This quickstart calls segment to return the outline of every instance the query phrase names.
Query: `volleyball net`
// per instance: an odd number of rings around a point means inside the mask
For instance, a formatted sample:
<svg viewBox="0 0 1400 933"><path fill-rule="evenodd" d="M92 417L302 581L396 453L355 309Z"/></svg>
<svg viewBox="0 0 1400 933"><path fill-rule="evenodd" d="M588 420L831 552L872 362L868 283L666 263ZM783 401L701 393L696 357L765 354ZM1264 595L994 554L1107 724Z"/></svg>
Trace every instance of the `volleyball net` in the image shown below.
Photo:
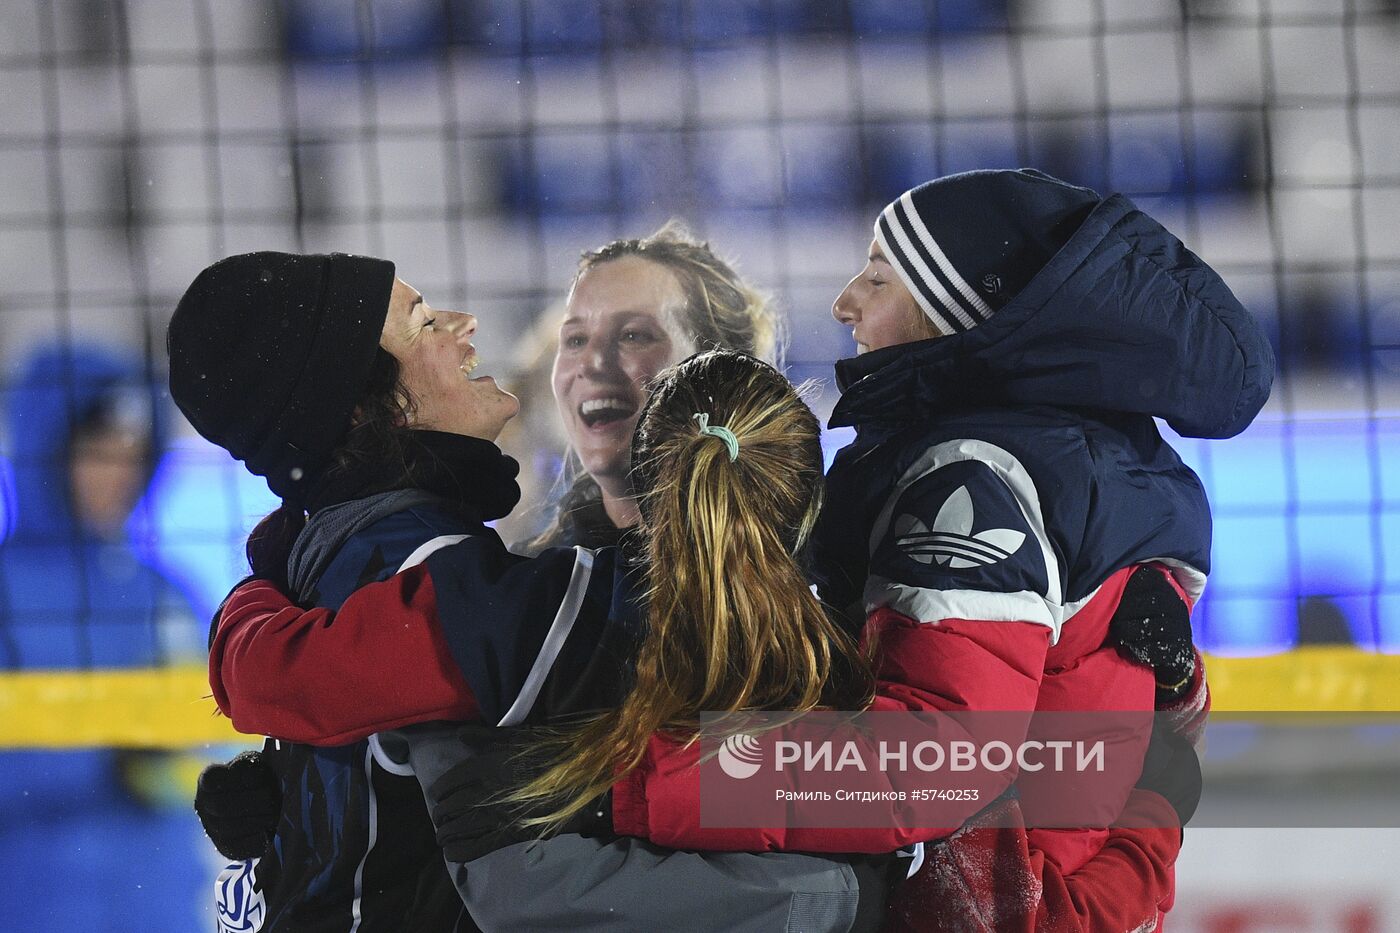
<svg viewBox="0 0 1400 933"><path fill-rule="evenodd" d="M1223 709L1397 710L1400 603L1400 7L1387 0L924 0L291 0L230 4L204 0L30 0L0 9L0 339L5 422L0 428L0 745L190 745L227 738L198 667L209 613L242 572L242 540L274 502L264 486L182 424L164 393L164 325L197 270L225 254L261 249L382 254L435 303L478 314L480 357L521 395L525 410L505 442L522 463L526 505L510 529L521 539L539 521L564 457L547 381L552 318L582 250L681 218L778 300L789 322L784 364L794 381L825 380L819 414L834 403L831 362L852 352L849 334L829 317L830 302L861 264L876 211L899 192L936 175L975 168L1031 165L1081 185L1127 194L1218 269L1269 332L1281 364L1273 398L1256 425L1230 442L1171 438L1207 485L1216 522L1212 580L1194 618ZM127 498L114 519L97 500L125 464ZM101 446L112 424L138 440L138 456Z"/></svg>

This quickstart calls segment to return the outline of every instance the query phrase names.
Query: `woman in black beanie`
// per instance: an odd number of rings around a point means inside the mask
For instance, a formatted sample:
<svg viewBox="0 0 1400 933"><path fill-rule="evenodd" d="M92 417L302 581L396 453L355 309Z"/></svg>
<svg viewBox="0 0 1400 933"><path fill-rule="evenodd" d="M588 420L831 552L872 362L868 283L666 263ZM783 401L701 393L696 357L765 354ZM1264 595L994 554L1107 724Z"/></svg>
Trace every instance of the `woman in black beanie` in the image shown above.
<svg viewBox="0 0 1400 933"><path fill-rule="evenodd" d="M447 770L488 750L492 730L446 726L433 720L520 724L539 708L588 710L608 705L640 624L634 610L632 574L616 549L556 548L530 560L510 555L486 522L504 516L518 501L517 464L492 443L519 404L487 377L473 379L475 317L432 309L380 259L264 253L230 258L202 272L180 303L169 330L172 395L198 431L242 460L284 499L248 538L252 576L274 582L304 607L335 609L355 590L417 564L456 557L437 592L425 586L414 600L466 601L472 611L451 613L466 623L445 633L416 624L418 604L375 615L375 633L357 638L351 625L345 651L281 643L276 625L234 636L247 651L227 647L228 618L217 618L211 634L211 672L229 652L240 657L239 675L210 678L215 695L227 709L228 692L312 700L321 724L346 718L338 698L323 702L314 677L294 684L254 662L260 650L311 656L319 673L343 670L358 686L349 702L377 725L369 739L318 732L316 745L268 739L262 752L205 770L195 804L219 851L235 861L220 878L217 907L224 929L272 931L451 931L476 929L447 871L423 797ZM837 895L843 906L812 929L844 929L855 898L855 879L845 858L772 853L675 853L623 838L610 848L625 866L606 872L612 885L644 885L649 894L627 907L635 928L673 928L694 918L696 899L723 885L728 917L786 916L806 894ZM589 841L568 833L540 844L553 865L581 866L597 855ZM501 878L487 882L477 868L471 877L491 890L490 904L518 921L534 907ZM570 832L611 835L610 812L571 821ZM448 651L479 689L470 702L462 673L421 659ZM269 734L302 735L302 727L273 722ZM381 647L366 656L354 653L369 638ZM557 910L558 899L540 898L538 911Z"/></svg>
<svg viewBox="0 0 1400 933"><path fill-rule="evenodd" d="M247 552L253 575L289 585L309 605L335 605L360 584L392 573L412 549L438 533L472 533L508 513L518 500L517 464L491 443L518 409L517 399L476 370L475 316L433 308L383 260L346 255L310 256L266 252L229 257L201 272L182 299L168 329L172 396L198 432L242 460L284 500L248 537ZM235 861L221 876L217 895L220 920L229 929L302 930L373 930L473 930L446 870L416 780L378 765L368 741L326 750L268 740L259 760L244 757L206 772L197 806L223 853ZM276 846L262 825L275 826Z"/></svg>
<svg viewBox="0 0 1400 933"><path fill-rule="evenodd" d="M427 431L493 441L518 409L518 401L488 376L470 377L479 360L470 340L478 325L473 315L432 309L415 289L395 277L392 262L342 254L315 256L263 252L228 257L201 272L179 303L167 333L172 397L197 431L263 477L284 503L270 518L295 531L305 515L352 493L383 491L413 477L424 466L406 452ZM286 572L272 564L254 567L255 575L281 579ZM249 539L268 546L266 527Z"/></svg>

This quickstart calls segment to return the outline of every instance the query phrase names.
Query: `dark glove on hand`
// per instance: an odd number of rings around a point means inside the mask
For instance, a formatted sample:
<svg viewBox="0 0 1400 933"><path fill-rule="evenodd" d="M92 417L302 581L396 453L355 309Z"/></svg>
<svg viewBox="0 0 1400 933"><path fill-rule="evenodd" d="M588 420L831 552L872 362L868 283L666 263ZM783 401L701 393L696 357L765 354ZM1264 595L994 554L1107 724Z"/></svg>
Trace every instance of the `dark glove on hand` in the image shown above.
<svg viewBox="0 0 1400 933"><path fill-rule="evenodd" d="M1190 742L1180 735L1160 725L1153 730L1144 761L1143 770L1136 786L1159 794L1167 800L1176 812L1183 828L1194 814L1200 801L1203 785L1199 757Z"/></svg>
<svg viewBox="0 0 1400 933"><path fill-rule="evenodd" d="M259 751L249 751L239 755L227 763L210 765L200 774L195 799L195 809L207 835L221 854L234 861L257 858L264 854L275 832L281 811L282 795L279 775Z"/></svg>
<svg viewBox="0 0 1400 933"><path fill-rule="evenodd" d="M474 725L463 725L463 741L476 752L444 773L429 789L431 814L440 846L449 862L465 863L512 844L533 840L543 835L539 827L521 825L524 820L553 811L554 801L524 805L504 802L499 798L524 786L554 763L553 759L537 751L539 734L530 728L496 728ZM611 792L602 795L562 825L558 832L597 836L612 836Z"/></svg>
<svg viewBox="0 0 1400 933"><path fill-rule="evenodd" d="M1119 605L1109 623L1109 636L1123 656L1153 668L1157 687L1156 703L1163 705L1177 698L1188 688L1195 669L1195 654L1188 607L1163 573L1151 567L1143 567L1133 572L1126 585Z"/></svg>

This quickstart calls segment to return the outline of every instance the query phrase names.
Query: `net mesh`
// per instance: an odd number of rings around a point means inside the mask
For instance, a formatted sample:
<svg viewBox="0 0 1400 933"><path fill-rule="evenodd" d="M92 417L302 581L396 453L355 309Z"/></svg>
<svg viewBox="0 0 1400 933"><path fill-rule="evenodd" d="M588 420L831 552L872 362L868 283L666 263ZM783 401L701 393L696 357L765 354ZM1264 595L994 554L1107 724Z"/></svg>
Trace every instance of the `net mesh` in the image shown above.
<svg viewBox="0 0 1400 933"><path fill-rule="evenodd" d="M240 573L245 532L273 503L265 489L182 425L162 396L165 325L179 295L200 268L226 254L259 249L362 252L387 256L433 303L478 314L481 359L522 391L527 412L506 442L526 466L526 507L512 528L517 538L538 527L564 456L547 390L553 320L582 250L681 218L777 298L789 318L785 363L793 380L825 380L818 407L832 405L831 363L853 349L829 304L863 257L874 213L900 191L939 173L1029 164L1079 184L1126 193L1220 271L1274 339L1281 372L1267 412L1240 440L1176 442L1210 489L1216 522L1215 574L1197 619L1201 644L1219 653L1264 654L1300 643L1341 642L1394 652L1400 640L1400 116L1400 8L1383 0L1056 0L658 0L296 0L227 4L204 0L36 0L0 10L0 338L4 359L4 563L0 580L0 668L90 668L197 658L206 616ZM153 477L121 532L92 537L77 521L60 521L78 429L112 421L154 428ZM123 372L97 418L81 388L98 350Z"/></svg>

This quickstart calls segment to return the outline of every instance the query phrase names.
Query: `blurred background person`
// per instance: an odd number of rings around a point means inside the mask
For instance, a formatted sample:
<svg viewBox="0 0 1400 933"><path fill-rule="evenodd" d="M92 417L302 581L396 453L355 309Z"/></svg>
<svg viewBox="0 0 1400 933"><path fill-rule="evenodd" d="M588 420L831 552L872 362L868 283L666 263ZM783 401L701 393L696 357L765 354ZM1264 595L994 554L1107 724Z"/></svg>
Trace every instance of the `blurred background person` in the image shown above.
<svg viewBox="0 0 1400 933"><path fill-rule="evenodd" d="M736 270L674 219L647 237L614 241L583 254L567 300L553 363L552 385L558 416L570 448L566 464L567 485L552 525L521 549L530 554L547 547L580 545L592 548L616 544L622 532L638 523L640 516L628 478L633 430L649 392L649 384L659 371L697 352L710 349L736 349L773 362L779 335L778 318L767 296L745 281Z"/></svg>
<svg viewBox="0 0 1400 933"><path fill-rule="evenodd" d="M8 394L8 439L14 474L11 535L0 548L0 667L5 670L141 668L194 657L200 646L194 620L173 587L137 553L128 536L128 524L152 477L163 439L161 403L138 361L90 346L44 346L32 354ZM35 931L93 929L194 930L196 898L213 875L206 871L201 834L187 803L194 771L180 757L110 749L4 751L0 760L0 929Z"/></svg>

